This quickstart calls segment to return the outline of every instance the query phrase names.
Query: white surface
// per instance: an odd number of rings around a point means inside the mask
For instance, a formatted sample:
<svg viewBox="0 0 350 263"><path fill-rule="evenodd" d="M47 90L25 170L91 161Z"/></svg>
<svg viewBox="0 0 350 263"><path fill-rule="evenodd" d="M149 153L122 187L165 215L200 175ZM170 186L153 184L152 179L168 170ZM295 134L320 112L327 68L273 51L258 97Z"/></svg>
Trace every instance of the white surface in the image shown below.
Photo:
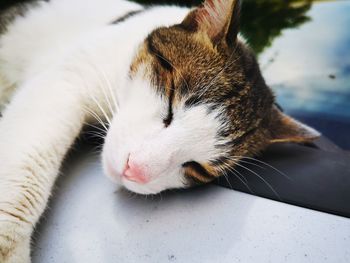
<svg viewBox="0 0 350 263"><path fill-rule="evenodd" d="M144 262L259 262L350 262L350 220L344 218L297 207L245 194L215 186L210 186L178 192L165 193L157 197L148 197L136 196L124 191L115 191L114 185L104 177L97 159L89 153L78 157L73 157L54 191L54 197L36 233L33 248L33 263L51 263Z"/></svg>

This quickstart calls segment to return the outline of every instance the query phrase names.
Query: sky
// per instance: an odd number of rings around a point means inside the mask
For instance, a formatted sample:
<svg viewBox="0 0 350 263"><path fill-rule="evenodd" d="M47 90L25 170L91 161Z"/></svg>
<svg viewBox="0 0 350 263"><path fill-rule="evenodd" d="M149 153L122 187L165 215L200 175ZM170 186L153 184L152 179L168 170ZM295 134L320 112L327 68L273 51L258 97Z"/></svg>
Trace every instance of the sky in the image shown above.
<svg viewBox="0 0 350 263"><path fill-rule="evenodd" d="M290 111L303 111L315 113L324 113L340 118L350 118L350 1L337 1L335 2L324 2L314 4L308 14L311 18L310 22L305 23L298 28L284 30L281 37L275 39L271 47L266 49L259 57L263 73L267 83L275 90L279 102Z"/></svg>

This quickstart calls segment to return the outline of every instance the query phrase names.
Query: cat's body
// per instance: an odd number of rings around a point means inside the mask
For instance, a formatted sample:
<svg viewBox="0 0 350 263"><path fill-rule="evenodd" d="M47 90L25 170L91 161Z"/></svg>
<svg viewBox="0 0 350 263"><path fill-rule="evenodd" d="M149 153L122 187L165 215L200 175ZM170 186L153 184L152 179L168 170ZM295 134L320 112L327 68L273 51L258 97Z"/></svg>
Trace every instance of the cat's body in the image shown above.
<svg viewBox="0 0 350 263"><path fill-rule="evenodd" d="M124 15L144 8L137 4L125 1L106 0L102 1L66 1L62 0L48 2L38 1L33 4L28 4L23 16L18 16L11 22L7 22L1 39L0 54L0 75L3 83L1 89L1 93L10 86L17 87L26 80L58 64L63 64L66 58L72 57L74 53L80 53L78 58L83 62L75 61L69 64L77 64L96 63L95 59L103 60L107 57L115 57L113 71L122 70L117 67L124 67L124 75L128 74L130 62L137 47L151 31L160 26L166 26L178 23L184 18L188 11L184 8L174 7L157 7L114 25L113 22ZM114 42L101 42L103 37L114 37Z"/></svg>
<svg viewBox="0 0 350 263"><path fill-rule="evenodd" d="M7 30L0 38L0 104L4 104L13 92L15 94L0 123L0 262L7 260L14 263L25 262L29 259L29 237L33 227L41 214L45 206L62 160L85 122L96 122L87 109L96 113L100 111L93 97L106 109L104 96L112 97L111 92L107 85L119 88L127 77L132 57L137 47L155 27L181 22L187 12L178 8L164 8L151 10L119 24L110 24L116 19L129 12L142 9L139 5L122 1L54 1L29 9L24 17L20 16L7 26ZM105 82L104 75L115 76L109 79L109 83ZM113 41L104 41L104 38L113 38ZM151 19L156 15L157 19Z"/></svg>
<svg viewBox="0 0 350 263"><path fill-rule="evenodd" d="M30 236L33 228L45 207L63 158L81 131L84 124L108 121L111 125L105 143L103 158L105 172L116 181L133 191L146 194L159 192L165 189L186 187L195 182L209 182L222 173L244 155L252 155L267 146L269 142L290 141L309 141L318 135L314 131L277 111L273 105L273 97L263 80L253 55L237 38L237 23L238 7L230 0L207 1L205 5L187 15L189 10L177 7L155 7L144 10L140 5L120 0L54 0L27 6L24 15L5 21L0 38L0 105L4 106L9 99L0 124L0 263L20 263L29 261Z"/></svg>

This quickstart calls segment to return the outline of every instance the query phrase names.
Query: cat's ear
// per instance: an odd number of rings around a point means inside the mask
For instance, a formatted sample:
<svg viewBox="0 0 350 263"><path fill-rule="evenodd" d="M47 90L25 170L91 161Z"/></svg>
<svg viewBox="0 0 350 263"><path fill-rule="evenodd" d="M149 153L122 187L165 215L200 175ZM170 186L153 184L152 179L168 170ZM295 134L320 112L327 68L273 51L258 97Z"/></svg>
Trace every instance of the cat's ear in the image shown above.
<svg viewBox="0 0 350 263"><path fill-rule="evenodd" d="M223 40L230 46L236 42L237 37L239 29L240 11L240 0L206 0L202 5L190 12L181 24L181 26L189 30L194 31L199 31L205 34L215 43Z"/></svg>
<svg viewBox="0 0 350 263"><path fill-rule="evenodd" d="M316 139L320 137L320 133L314 129L304 124L281 112L278 108L274 106L272 110L269 128L271 136L270 143L294 142L299 143L304 143L311 142Z"/></svg>

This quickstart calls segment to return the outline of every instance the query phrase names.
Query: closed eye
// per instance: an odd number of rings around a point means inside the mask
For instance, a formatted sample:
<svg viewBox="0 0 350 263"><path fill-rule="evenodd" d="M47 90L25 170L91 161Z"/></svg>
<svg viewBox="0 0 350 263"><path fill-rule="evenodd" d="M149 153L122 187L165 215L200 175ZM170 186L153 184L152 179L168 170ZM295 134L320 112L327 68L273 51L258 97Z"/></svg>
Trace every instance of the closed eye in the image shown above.
<svg viewBox="0 0 350 263"><path fill-rule="evenodd" d="M168 127L171 123L173 119L173 108L174 92L174 85L172 80L172 84L170 88L169 100L168 107L167 117L163 120L165 127Z"/></svg>

